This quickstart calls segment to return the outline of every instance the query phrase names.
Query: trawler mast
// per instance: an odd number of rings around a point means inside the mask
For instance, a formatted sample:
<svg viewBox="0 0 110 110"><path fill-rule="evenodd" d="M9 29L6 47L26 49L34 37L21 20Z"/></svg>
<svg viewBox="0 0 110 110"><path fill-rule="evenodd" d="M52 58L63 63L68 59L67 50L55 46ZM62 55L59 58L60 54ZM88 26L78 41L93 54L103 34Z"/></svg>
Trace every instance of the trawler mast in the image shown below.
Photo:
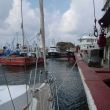
<svg viewBox="0 0 110 110"><path fill-rule="evenodd" d="M24 28L23 19L23 15L22 4L22 0L21 1L21 28L23 41L23 48L24 46L24 36L25 38L24 33Z"/></svg>

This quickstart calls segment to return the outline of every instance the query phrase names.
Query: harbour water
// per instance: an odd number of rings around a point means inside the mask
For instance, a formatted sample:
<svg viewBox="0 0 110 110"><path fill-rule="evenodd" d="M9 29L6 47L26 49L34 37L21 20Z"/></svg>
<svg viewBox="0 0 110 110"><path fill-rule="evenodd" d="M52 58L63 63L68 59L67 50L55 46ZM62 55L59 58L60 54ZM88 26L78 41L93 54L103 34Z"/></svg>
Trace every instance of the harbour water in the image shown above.
<svg viewBox="0 0 110 110"><path fill-rule="evenodd" d="M77 67L72 68L73 65L68 62L59 60L60 59L48 59L47 62L47 68L48 72L52 73L56 78L56 81L58 89L58 99L60 107L60 110L88 110L87 102L85 92L83 86L78 69ZM23 84L27 83L28 84L30 73L32 70L32 77L34 77L34 75L35 67L30 67L26 69L26 68L11 67L1 66L0 69L0 85L2 85L6 84L6 81L4 77L4 72L6 77L8 84ZM38 73L36 78L36 82L40 82L44 80L45 79L45 75L44 74L40 74ZM38 66L38 71L44 70L43 69L43 67L41 65L39 68ZM41 81L40 79L39 77L41 77Z"/></svg>

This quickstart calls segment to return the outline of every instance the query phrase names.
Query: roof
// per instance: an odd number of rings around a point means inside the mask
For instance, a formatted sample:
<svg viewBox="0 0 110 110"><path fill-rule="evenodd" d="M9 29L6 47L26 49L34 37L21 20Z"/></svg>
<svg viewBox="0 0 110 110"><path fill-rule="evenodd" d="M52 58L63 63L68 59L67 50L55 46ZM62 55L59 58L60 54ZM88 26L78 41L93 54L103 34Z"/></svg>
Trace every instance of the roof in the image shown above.
<svg viewBox="0 0 110 110"><path fill-rule="evenodd" d="M94 36L91 36L87 35L89 36L86 35L81 38L79 39L98 39Z"/></svg>

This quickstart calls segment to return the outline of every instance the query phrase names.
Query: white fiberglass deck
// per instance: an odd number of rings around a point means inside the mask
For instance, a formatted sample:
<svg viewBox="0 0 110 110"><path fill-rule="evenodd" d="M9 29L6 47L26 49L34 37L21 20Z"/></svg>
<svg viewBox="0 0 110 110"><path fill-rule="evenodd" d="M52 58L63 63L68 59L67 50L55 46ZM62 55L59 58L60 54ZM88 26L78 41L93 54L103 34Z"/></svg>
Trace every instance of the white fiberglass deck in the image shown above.
<svg viewBox="0 0 110 110"><path fill-rule="evenodd" d="M9 91L10 89L11 96L13 100L14 105L16 109L17 110L21 110L27 106L27 98L26 89L26 85L13 85L9 86ZM14 110L14 108L11 100L7 86L3 85L5 86L0 86L0 110ZM31 99L28 99L28 103L29 101ZM29 94L28 92L28 96L29 98ZM27 89L29 88L28 86Z"/></svg>
<svg viewBox="0 0 110 110"><path fill-rule="evenodd" d="M14 99L23 94L26 92L26 85L11 85L13 86L9 86L9 89L11 93L12 99ZM9 101L10 101L9 91L8 90L7 86L0 86L0 105L1 105Z"/></svg>

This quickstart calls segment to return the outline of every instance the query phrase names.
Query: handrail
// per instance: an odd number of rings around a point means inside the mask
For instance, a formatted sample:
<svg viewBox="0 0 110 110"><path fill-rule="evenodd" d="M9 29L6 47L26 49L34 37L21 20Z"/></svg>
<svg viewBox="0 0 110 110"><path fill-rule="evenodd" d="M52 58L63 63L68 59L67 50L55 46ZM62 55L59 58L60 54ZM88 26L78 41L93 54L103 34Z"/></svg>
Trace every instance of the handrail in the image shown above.
<svg viewBox="0 0 110 110"><path fill-rule="evenodd" d="M56 99L57 100L53 100L53 107L55 108L55 101L56 101L57 110L59 110L59 106L58 97L58 89L56 83L56 79L55 75L54 75L51 73L49 73L51 77L50 78L49 80L48 78L48 82L49 84L51 89L49 90L51 90L51 94L53 99L56 97ZM51 87L52 85L53 83L53 88Z"/></svg>
<svg viewBox="0 0 110 110"><path fill-rule="evenodd" d="M37 57L36 62L36 66L35 70L34 81L33 90L35 90L36 80L37 69L38 67L37 68L38 59Z"/></svg>
<svg viewBox="0 0 110 110"><path fill-rule="evenodd" d="M49 85L49 88L50 88L50 93L51 93L51 95L49 99L50 99L50 101L52 101L52 108L54 109L55 107L55 105L57 110L59 110L59 102L58 101L59 98L58 98L58 88L56 83L56 78L55 75L53 73L50 73L48 74L48 77L45 83L45 85L47 83ZM37 77L37 71L35 70L35 74L34 74L34 77L32 78L32 71L30 72L30 77L29 77L29 85L31 85L31 81L33 80L35 82L33 82L34 85L33 85L33 87L32 87L32 93L35 92L36 90L39 90L40 91L40 87L42 87L42 85L39 87L39 88L36 89L35 87L36 86L36 77ZM42 78L40 77L41 72L39 73L39 76L38 76L39 77L38 79L40 84L40 79ZM34 80L33 79L34 79ZM44 84L43 85L44 85ZM40 93L40 92L39 93Z"/></svg>
<svg viewBox="0 0 110 110"><path fill-rule="evenodd" d="M28 84L29 84L30 87L32 76L32 71L31 69L29 80Z"/></svg>

